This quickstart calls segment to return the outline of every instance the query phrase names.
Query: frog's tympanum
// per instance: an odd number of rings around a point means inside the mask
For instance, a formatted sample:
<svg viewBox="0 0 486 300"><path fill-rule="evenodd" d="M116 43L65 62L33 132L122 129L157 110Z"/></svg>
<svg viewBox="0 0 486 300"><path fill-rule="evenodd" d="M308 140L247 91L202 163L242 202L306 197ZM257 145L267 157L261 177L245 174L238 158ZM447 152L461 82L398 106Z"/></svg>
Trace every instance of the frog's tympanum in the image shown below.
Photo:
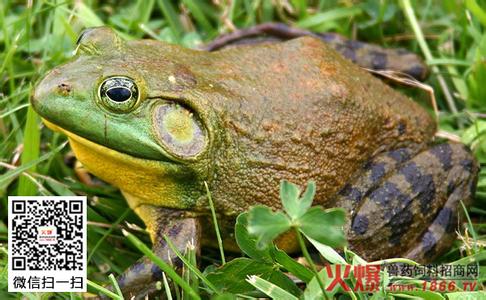
<svg viewBox="0 0 486 300"><path fill-rule="evenodd" d="M478 167L472 155L464 145L451 142L437 143L434 139L437 124L425 109L360 68L315 37L302 37L283 42L243 45L212 52L188 49L179 46L151 40L125 41L109 28L101 27L85 31L79 39L76 53L70 61L50 71L37 86L31 103L48 127L65 133L76 156L92 173L120 189L131 207L143 219L152 238L154 251L164 259L174 260L162 236L167 234L181 250L190 240L195 246L215 244L204 182L209 184L226 240L231 240L231 227L238 214L259 203L280 209L279 182L285 179L303 186L310 180L316 181L317 192L314 204L326 207L343 207L350 213L346 230L351 249L370 260L400 256L423 262L431 260L452 244L459 220L461 199L467 204L473 196ZM141 292L153 288L152 281L160 279L161 273L149 260L143 259L118 279L124 291ZM292 238L280 241L280 246L290 252L297 246Z"/></svg>

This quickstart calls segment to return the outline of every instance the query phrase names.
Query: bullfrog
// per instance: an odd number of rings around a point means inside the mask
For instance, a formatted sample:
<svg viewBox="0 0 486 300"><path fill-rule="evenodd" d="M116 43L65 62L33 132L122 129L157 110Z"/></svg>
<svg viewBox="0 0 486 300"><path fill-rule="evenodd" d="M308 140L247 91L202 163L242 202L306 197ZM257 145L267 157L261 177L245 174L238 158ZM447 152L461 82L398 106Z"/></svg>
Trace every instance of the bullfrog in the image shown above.
<svg viewBox="0 0 486 300"><path fill-rule="evenodd" d="M79 38L75 55L66 63L51 70L37 83L31 103L48 127L66 134L77 158L93 174L119 188L130 206L145 223L153 244L153 251L162 258L180 264L163 239L166 234L181 251L190 243L197 249L204 245L215 245L205 184L212 195L225 242L231 243L235 217L258 203L280 210L279 183L285 179L302 186L312 179L317 187L314 204L326 207L344 207L350 216L345 228L351 249L368 260L400 256L423 262L431 261L451 245L461 215L460 200L468 204L474 193L478 166L469 149L463 144L435 139L436 123L426 109L345 58L320 38L307 36L271 43L252 43L228 47L218 51L201 51L153 40L126 41L108 26L86 30ZM145 257L117 278L124 293L142 293L154 288L154 282L161 278L161 271ZM279 246L289 252L297 249L297 242L290 237L279 241Z"/></svg>

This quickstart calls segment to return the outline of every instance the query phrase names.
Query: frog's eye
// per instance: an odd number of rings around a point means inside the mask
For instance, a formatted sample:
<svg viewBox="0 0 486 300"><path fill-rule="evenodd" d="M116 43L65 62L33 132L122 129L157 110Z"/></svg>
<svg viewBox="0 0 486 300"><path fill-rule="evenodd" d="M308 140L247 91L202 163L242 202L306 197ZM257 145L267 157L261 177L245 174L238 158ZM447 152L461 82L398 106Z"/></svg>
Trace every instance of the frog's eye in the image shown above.
<svg viewBox="0 0 486 300"><path fill-rule="evenodd" d="M153 116L154 128L161 144L170 154L180 158L191 158L201 153L205 148L207 144L207 137L205 129L199 119L188 109L180 105L173 103L166 103L155 108Z"/></svg>
<svg viewBox="0 0 486 300"><path fill-rule="evenodd" d="M135 83L132 79L125 77L111 77L104 80L100 86L99 91L99 97L103 106L112 111L120 113L125 113L131 111L137 103L139 96L139 92L137 87Z"/></svg>

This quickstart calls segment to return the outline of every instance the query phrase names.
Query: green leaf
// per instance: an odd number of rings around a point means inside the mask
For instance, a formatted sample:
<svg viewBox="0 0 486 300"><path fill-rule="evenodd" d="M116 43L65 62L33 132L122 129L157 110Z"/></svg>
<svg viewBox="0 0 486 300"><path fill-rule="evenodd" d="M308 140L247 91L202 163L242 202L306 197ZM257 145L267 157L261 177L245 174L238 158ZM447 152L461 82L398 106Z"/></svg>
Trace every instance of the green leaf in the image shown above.
<svg viewBox="0 0 486 300"><path fill-rule="evenodd" d="M344 250L347 261L350 261L351 259L351 264L354 265L362 265L367 264L367 261L366 261L358 255L352 251L346 248Z"/></svg>
<svg viewBox="0 0 486 300"><path fill-rule="evenodd" d="M92 9L82 2L76 2L75 10L76 14L76 15L84 26L85 27L95 27L102 26L105 24Z"/></svg>
<svg viewBox="0 0 486 300"><path fill-rule="evenodd" d="M315 194L315 182L311 181L309 182L305 191L301 199L299 199L300 191L298 186L283 179L280 186L280 195L283 206L288 215L294 220L304 215L311 205Z"/></svg>
<svg viewBox="0 0 486 300"><path fill-rule="evenodd" d="M450 300L454 300L471 299L485 299L484 291L472 291L470 292L460 292L446 293L447 298Z"/></svg>
<svg viewBox="0 0 486 300"><path fill-rule="evenodd" d="M299 263L283 251L279 249L273 248L271 251L272 256L274 257L275 261L288 271L298 278L307 283L312 279L314 275L311 270Z"/></svg>
<svg viewBox="0 0 486 300"><path fill-rule="evenodd" d="M298 220L300 231L309 237L323 244L333 247L341 247L346 244L346 240L343 228L345 221L345 211L341 209L324 210L320 207L312 207Z"/></svg>
<svg viewBox="0 0 486 300"><path fill-rule="evenodd" d="M363 12L361 8L357 6L353 6L351 7L340 7L323 12L314 14L298 22L297 26L301 28L312 28L338 19L345 18L350 18L360 14Z"/></svg>
<svg viewBox="0 0 486 300"><path fill-rule="evenodd" d="M263 206L257 206L252 208L249 212L248 219L248 232L253 235L257 236L257 248L263 249L279 235L290 229L291 224L289 219L281 212L273 212L270 208Z"/></svg>
<svg viewBox="0 0 486 300"><path fill-rule="evenodd" d="M270 282L263 279L257 276L254 275L245 280L261 291L273 299L280 299L297 300L299 299L281 288L275 285Z"/></svg>
<svg viewBox="0 0 486 300"><path fill-rule="evenodd" d="M280 185L280 197L284 208L288 215L293 219L298 215L299 211L298 199L300 191L296 185L285 180L283 180Z"/></svg>
<svg viewBox="0 0 486 300"><path fill-rule="evenodd" d="M297 295L301 292L298 288L287 276L270 264L263 263L252 259L244 258L237 258L207 274L206 278L214 284L219 289L225 292L236 293L246 293L254 291L254 287L244 280L251 275L256 275L281 287L293 294Z"/></svg>
<svg viewBox="0 0 486 300"><path fill-rule="evenodd" d="M333 248L328 246L313 239L307 236L306 237L319 252L325 259L331 263L336 264L347 264L346 260L333 249Z"/></svg>
<svg viewBox="0 0 486 300"><path fill-rule="evenodd" d="M260 250L257 246L257 238L249 233L247 228L248 226L248 213L241 213L238 217L236 221L235 230L235 235L236 241L240 249L247 255L252 258L256 260L261 260L268 263L272 263L272 258L270 255L269 250L274 247L268 246Z"/></svg>
<svg viewBox="0 0 486 300"><path fill-rule="evenodd" d="M302 216L310 207L312 204L315 195L316 187L315 182L310 180L301 198L299 203L300 211L301 214L298 217Z"/></svg>

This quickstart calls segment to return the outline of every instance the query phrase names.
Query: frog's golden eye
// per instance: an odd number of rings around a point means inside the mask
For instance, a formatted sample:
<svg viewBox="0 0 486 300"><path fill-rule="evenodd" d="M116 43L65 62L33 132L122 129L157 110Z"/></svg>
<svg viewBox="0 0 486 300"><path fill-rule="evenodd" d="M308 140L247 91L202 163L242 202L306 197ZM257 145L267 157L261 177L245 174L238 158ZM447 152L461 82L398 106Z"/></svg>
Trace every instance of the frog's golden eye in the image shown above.
<svg viewBox="0 0 486 300"><path fill-rule="evenodd" d="M172 103L166 103L156 107L153 116L154 128L161 144L170 154L180 158L189 158L194 157L201 153L205 148L207 144L207 137L205 129L199 119L188 109L178 104Z"/></svg>
<svg viewBox="0 0 486 300"><path fill-rule="evenodd" d="M138 101L139 97L139 92L137 87L134 81L127 77L120 77L111 77L104 80L100 86L99 91L99 97L103 106L112 111L120 113L125 113L131 111L135 106Z"/></svg>

